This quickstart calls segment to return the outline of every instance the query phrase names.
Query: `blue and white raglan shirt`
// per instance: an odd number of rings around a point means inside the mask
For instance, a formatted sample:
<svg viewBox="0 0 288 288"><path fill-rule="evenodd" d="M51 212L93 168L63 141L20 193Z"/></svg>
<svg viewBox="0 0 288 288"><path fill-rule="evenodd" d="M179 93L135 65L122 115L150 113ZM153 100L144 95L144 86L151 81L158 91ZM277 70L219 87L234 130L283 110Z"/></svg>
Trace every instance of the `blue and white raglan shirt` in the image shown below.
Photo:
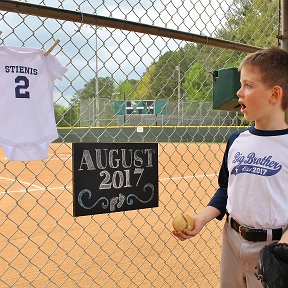
<svg viewBox="0 0 288 288"><path fill-rule="evenodd" d="M271 131L259 130L251 126L248 130L234 132L228 140L223 160L218 179L219 187L215 194L212 198L208 205L216 208L222 212L218 219L222 219L226 211L241 224L251 227L259 228L277 228L286 226L288 223L288 161L288 129Z"/></svg>

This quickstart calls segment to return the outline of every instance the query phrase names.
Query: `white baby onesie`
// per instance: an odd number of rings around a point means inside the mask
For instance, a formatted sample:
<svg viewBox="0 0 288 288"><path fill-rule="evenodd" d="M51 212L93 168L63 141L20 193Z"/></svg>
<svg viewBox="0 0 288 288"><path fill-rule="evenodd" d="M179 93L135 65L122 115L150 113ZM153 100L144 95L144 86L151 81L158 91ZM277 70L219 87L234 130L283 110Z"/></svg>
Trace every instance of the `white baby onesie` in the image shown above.
<svg viewBox="0 0 288 288"><path fill-rule="evenodd" d="M52 55L44 56L44 52L40 49L17 47L10 47L0 46L0 143L5 153L8 160L18 160L25 161L46 159L48 156L48 148L51 142L59 137L55 121L53 97L54 81L57 78L61 80L67 69L60 64L56 57Z"/></svg>

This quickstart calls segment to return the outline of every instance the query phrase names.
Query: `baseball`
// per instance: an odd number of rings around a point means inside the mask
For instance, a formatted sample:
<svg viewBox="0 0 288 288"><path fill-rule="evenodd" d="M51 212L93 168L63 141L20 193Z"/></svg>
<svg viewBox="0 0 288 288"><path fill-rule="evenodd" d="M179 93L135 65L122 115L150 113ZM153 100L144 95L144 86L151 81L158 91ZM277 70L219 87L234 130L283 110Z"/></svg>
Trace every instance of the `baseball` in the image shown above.
<svg viewBox="0 0 288 288"><path fill-rule="evenodd" d="M172 222L173 228L177 231L183 231L185 229L192 230L194 227L194 223L193 219L187 214L183 213L179 215L178 215L174 218Z"/></svg>

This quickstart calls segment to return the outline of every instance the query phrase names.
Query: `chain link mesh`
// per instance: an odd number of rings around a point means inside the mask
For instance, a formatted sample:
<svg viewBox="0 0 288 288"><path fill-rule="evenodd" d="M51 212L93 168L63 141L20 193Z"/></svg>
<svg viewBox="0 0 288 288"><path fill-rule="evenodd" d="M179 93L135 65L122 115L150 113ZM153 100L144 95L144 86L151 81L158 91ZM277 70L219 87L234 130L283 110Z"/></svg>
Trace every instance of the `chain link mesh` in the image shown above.
<svg viewBox="0 0 288 288"><path fill-rule="evenodd" d="M8 162L1 149L0 171L0 287L185 287L219 287L220 250L222 222L211 222L194 240L179 243L171 234L173 216L185 210L192 215L200 211L205 206L217 187L217 175L225 146L224 141L217 141L217 135L221 133L221 127L226 126L225 138L236 126L245 124L238 112L212 110L212 71L228 67L236 67L246 53L167 38L115 29L8 12L0 11L1 45L31 47L47 50L57 38L61 41L52 53L68 70L63 80L56 82L54 96L56 121L60 132L64 127L66 132L49 149L49 157L46 161ZM72 187L72 159L71 142L83 142L88 134L97 142L108 135L112 141L133 141L134 135L141 142L147 142L148 132L158 141L163 135L169 140L159 143L159 181L160 199L158 208L73 218ZM277 43L276 36L278 32L278 1L239 0L191 1L166 0L142 1L137 0L83 1L64 0L52 1L31 0L22 2L114 18L186 32L263 47ZM167 99L167 113L160 115L115 115L115 101L136 100ZM177 128L195 126L201 137L194 141L193 136L183 141ZM129 134L127 128L145 126L148 131L139 135L135 129ZM169 141L176 134L180 141ZM206 142L207 135L212 137L212 141ZM215 133L214 126L220 127Z"/></svg>

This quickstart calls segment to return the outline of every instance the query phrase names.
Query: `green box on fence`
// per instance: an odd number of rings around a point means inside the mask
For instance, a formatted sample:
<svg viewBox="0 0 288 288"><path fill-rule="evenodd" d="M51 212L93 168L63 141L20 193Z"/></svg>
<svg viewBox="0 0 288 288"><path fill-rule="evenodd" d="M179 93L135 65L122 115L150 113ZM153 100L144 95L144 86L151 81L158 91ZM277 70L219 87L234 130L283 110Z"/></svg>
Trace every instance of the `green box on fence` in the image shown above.
<svg viewBox="0 0 288 288"><path fill-rule="evenodd" d="M238 90L239 90L241 86L240 81L240 73L237 68L227 68L225 69L213 71L213 109L221 110L234 111L239 111L240 106L238 102L238 98L236 94Z"/></svg>

